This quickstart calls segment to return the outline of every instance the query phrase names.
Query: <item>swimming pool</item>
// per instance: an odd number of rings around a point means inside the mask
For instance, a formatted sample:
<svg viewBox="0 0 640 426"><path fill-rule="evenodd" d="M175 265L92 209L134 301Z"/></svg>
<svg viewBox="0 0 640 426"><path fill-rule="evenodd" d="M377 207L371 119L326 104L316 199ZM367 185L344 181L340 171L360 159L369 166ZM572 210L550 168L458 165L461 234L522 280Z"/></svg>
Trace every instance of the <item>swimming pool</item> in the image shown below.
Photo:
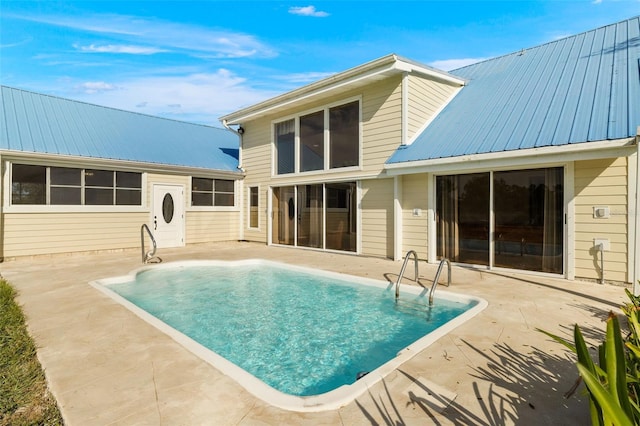
<svg viewBox="0 0 640 426"><path fill-rule="evenodd" d="M457 295L438 290L434 306L429 308L425 295L429 290L403 285L399 304L395 304L393 284L260 260L232 262L206 261L171 263L141 268L127 276L101 280L92 284L168 334L193 352L236 380L250 392L273 405L299 411L314 411L336 408L352 400L373 384L442 335L483 309L487 303L481 299Z"/></svg>

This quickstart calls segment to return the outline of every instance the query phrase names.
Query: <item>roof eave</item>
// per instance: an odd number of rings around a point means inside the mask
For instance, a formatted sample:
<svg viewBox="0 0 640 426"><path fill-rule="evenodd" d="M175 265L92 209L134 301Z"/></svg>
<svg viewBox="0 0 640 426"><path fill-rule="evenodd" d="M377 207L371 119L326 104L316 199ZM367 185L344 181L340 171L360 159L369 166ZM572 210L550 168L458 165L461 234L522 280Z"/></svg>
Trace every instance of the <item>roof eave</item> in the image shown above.
<svg viewBox="0 0 640 426"><path fill-rule="evenodd" d="M401 58L394 54L391 54L348 70L275 97L254 105L218 118L224 125L241 124L247 121L288 107L293 104L312 98L332 93L339 90L343 91L350 87L356 87L382 78L405 73L418 73L447 83L461 86L465 85L465 80L443 71L438 70Z"/></svg>

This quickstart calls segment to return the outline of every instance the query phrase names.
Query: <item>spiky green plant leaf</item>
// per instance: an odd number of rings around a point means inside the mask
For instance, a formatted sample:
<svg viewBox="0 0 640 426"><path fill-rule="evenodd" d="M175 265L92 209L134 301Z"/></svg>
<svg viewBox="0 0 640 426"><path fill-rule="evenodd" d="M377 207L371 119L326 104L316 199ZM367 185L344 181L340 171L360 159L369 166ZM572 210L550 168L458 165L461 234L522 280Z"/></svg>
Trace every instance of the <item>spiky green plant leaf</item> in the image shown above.
<svg viewBox="0 0 640 426"><path fill-rule="evenodd" d="M602 409L605 424L612 424L618 426L633 426L633 423L624 411L617 403L616 399L603 387L599 380L587 367L580 363L577 366L579 371L582 376L585 383L589 390L590 394L594 396L598 404Z"/></svg>

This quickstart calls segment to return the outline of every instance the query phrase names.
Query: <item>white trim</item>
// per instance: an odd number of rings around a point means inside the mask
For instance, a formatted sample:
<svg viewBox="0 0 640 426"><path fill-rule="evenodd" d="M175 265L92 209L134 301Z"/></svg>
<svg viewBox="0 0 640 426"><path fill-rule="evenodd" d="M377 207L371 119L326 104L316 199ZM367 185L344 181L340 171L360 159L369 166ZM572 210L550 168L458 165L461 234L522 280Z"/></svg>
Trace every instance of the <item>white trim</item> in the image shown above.
<svg viewBox="0 0 640 426"><path fill-rule="evenodd" d="M407 72L402 75L401 90L401 145L408 145L408 139L409 102L408 98L409 90L409 76Z"/></svg>
<svg viewBox="0 0 640 426"><path fill-rule="evenodd" d="M628 156L633 148L633 139L619 139L621 140L592 142L558 146L489 153L468 155L446 158L415 161L409 161L398 163L385 164L384 168L389 175L422 173L427 172L444 172L449 173L453 170L464 171L480 170L492 168L507 167L517 168L547 161L563 162L611 157Z"/></svg>
<svg viewBox="0 0 640 426"><path fill-rule="evenodd" d="M403 213L402 204L403 200L402 187L402 176L395 176L394 179L394 260L398 261L402 259L403 243Z"/></svg>
<svg viewBox="0 0 640 426"><path fill-rule="evenodd" d="M636 138L635 164L632 163L634 156L630 156L628 198L631 199L635 196L635 203L630 203L628 222L629 243L629 264L628 262L629 275L632 281L633 289L633 293L637 296L640 292L640 198L640 127L638 127L638 135Z"/></svg>
<svg viewBox="0 0 640 426"><path fill-rule="evenodd" d="M267 246L273 245L272 237L273 227L273 216L274 218L273 209L273 187L269 186L267 189Z"/></svg>
<svg viewBox="0 0 640 426"><path fill-rule="evenodd" d="M295 104L299 104L306 100L333 93L343 92L350 87L355 87L398 74L409 72L420 73L436 80L440 80L450 84L462 86L467 82L462 79L443 71L433 69L391 54L373 61L323 79L289 92L219 118L220 121L230 124L235 124L273 113Z"/></svg>
<svg viewBox="0 0 640 426"><path fill-rule="evenodd" d="M437 200L436 195L436 182L435 175L431 173L427 173L427 206L428 212L427 233L428 231L427 240L427 258L429 263L433 263L437 262L437 234L436 211Z"/></svg>
<svg viewBox="0 0 640 426"><path fill-rule="evenodd" d="M33 153L20 151L4 150L0 150L0 154L6 160L22 164L44 165L49 166L85 168L96 168L108 170L142 172L172 175L193 175L223 179L239 180L244 178L245 174L239 170L235 171L229 171L183 166L148 163L125 160L116 160L77 156L54 154Z"/></svg>
<svg viewBox="0 0 640 426"><path fill-rule="evenodd" d="M261 187L259 183L255 185L246 185L247 193L246 201L247 201L246 209L241 209L241 211L246 211L246 218L247 222L242 226L242 230L246 229L252 231L261 231L260 220L260 191ZM251 218L251 188L257 188L258 194L258 203L256 207L258 215L258 226L253 228L250 224Z"/></svg>
<svg viewBox="0 0 640 426"><path fill-rule="evenodd" d="M356 245L356 254L362 254L362 231L363 227L362 222L362 180L356 180L356 201L357 199L356 208L357 234Z"/></svg>
<svg viewBox="0 0 640 426"><path fill-rule="evenodd" d="M575 174L574 170L575 166L575 162L570 162L565 165L565 185L563 189L564 193L565 217L564 233L566 238L564 252L565 257L564 266L564 271L566 279L571 280L575 280L575 203Z"/></svg>

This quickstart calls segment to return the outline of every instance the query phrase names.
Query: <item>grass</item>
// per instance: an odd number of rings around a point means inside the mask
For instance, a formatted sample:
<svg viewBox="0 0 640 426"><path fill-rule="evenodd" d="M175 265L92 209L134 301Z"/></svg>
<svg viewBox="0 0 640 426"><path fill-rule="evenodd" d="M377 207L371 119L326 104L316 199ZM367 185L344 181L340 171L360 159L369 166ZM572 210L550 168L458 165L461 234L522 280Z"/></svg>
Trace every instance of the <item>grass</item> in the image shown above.
<svg viewBox="0 0 640 426"><path fill-rule="evenodd" d="M64 425L63 420L55 400L48 390L44 373L36 355L36 347L34 342L27 332L24 314L15 301L16 291L4 280L0 278L0 426L9 425L15 426L38 425Z"/></svg>

